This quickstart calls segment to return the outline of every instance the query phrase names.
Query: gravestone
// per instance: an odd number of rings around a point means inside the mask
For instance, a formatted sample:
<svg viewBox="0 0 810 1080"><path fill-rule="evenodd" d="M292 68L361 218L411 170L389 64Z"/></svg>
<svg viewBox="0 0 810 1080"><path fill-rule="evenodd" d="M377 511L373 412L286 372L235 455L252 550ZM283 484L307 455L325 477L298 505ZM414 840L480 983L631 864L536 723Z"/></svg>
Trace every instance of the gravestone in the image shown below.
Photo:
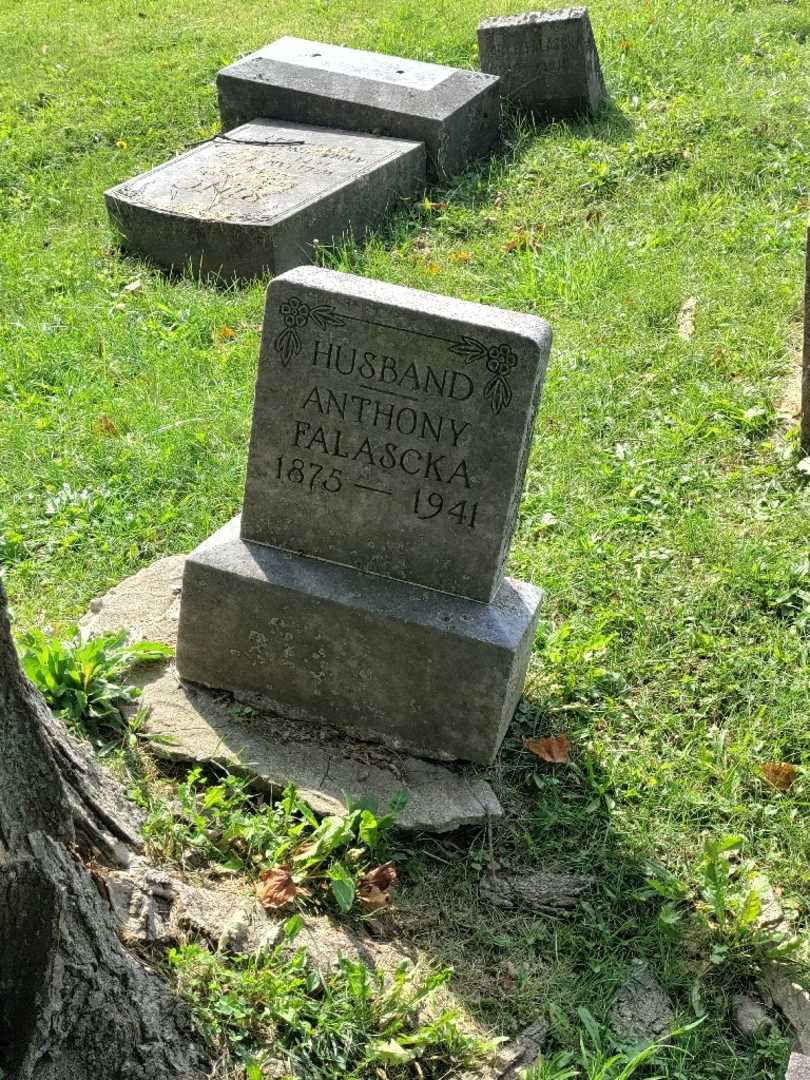
<svg viewBox="0 0 810 1080"><path fill-rule="evenodd" d="M499 589L518 507L548 347L548 324L537 318L325 270L301 268L278 279L269 286L248 467L242 537L488 603Z"/></svg>
<svg viewBox="0 0 810 1080"><path fill-rule="evenodd" d="M380 225L391 202L420 195L425 183L425 150L420 143L256 119L225 135L217 136L166 163L105 192L109 215L129 248L147 256L165 268L249 279L267 272L278 273L312 260L316 241L326 246L349 231L361 238L365 230Z"/></svg>
<svg viewBox="0 0 810 1080"><path fill-rule="evenodd" d="M500 76L502 96L532 111L544 119L569 119L595 111L606 95L603 78L587 8L564 8L549 12L533 12L511 16L498 16L484 20L477 27L481 70Z"/></svg>
<svg viewBox="0 0 810 1080"><path fill-rule="evenodd" d="M552 333L543 320L316 268L300 268L272 281L268 293L243 518L232 521L189 556L185 568L176 663L182 679L256 698L289 718L340 725L351 732L429 755L492 762L521 693L541 599L535 586L503 577Z"/></svg>
<svg viewBox="0 0 810 1080"><path fill-rule="evenodd" d="M808 223L806 239L805 286L804 311L803 345L801 402L801 420L800 443L802 452L806 455L810 455L810 223Z"/></svg>
<svg viewBox="0 0 810 1080"><path fill-rule="evenodd" d="M425 142L432 173L446 177L462 171L470 160L487 154L498 138L499 108L498 79L491 75L285 36L220 71L217 80L222 125L226 131L256 117L275 118L299 123L342 128Z"/></svg>

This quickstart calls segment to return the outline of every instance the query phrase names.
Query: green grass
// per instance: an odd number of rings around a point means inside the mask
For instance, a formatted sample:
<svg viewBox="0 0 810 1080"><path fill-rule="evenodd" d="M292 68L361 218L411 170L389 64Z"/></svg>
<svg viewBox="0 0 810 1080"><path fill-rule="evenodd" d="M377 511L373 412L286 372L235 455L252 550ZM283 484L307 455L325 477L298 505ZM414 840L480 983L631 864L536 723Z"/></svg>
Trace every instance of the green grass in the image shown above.
<svg viewBox="0 0 810 1080"><path fill-rule="evenodd" d="M767 0L597 0L589 6L613 103L591 123L536 129L515 120L504 156L431 193L434 207L404 207L381 236L330 256L341 269L544 315L555 328L555 341L511 564L511 572L542 584L548 596L525 699L496 771L509 816L492 838L498 865L588 870L600 878L596 896L571 920L494 912L478 901L476 883L491 859L487 837L413 845L401 858L401 925L440 964L452 958L459 997L485 1022L509 1034L543 1011L552 1021L549 1049L577 1047L581 1006L603 1021L613 992L636 956L657 969L687 1022L705 1008L706 1019L654 1068L668 1077L751 1079L781 1076L788 1042L780 1036L746 1045L730 1026L730 996L751 977L744 961L703 968L690 951L694 901L669 925L644 884L649 861L665 866L696 898L705 837L740 834L744 853L795 904L798 926L808 926L809 779L780 795L759 777L762 761L810 762L808 707L808 487L796 470L796 435L778 411L799 331L805 219L810 199L810 13L806 4ZM118 252L106 220L101 191L216 130L214 72L237 56L285 32L472 66L477 19L515 5L453 0L440 5L328 2L222 3L10 0L0 15L0 558L19 627L68 628L92 596L158 556L191 548L239 509L264 289L217 290L193 281L171 282ZM570 734L577 750L570 768L540 767L522 747L523 737L561 732ZM694 336L686 342L676 332L678 311L697 296Z"/></svg>

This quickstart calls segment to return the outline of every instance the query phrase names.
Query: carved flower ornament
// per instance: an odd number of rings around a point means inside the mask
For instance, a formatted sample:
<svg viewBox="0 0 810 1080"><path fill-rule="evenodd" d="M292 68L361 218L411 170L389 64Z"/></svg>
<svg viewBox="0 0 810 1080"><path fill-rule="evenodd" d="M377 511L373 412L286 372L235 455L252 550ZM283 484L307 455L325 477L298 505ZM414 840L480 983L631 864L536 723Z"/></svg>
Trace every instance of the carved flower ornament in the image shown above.
<svg viewBox="0 0 810 1080"><path fill-rule="evenodd" d="M476 339L464 335L461 341L451 346L450 351L465 358L467 364L484 359L487 371L494 377L485 385L483 392L484 398L489 401L493 412L497 415L512 402L512 390L509 380L509 375L518 363L518 357L509 344L502 343L488 347Z"/></svg>
<svg viewBox="0 0 810 1080"><path fill-rule="evenodd" d="M279 306L279 313L284 327L274 340L274 346L281 356L282 365L286 367L290 360L301 351L302 345L298 330L305 328L311 319L321 330L329 326L345 326L345 321L330 305L310 305L296 296L292 296Z"/></svg>

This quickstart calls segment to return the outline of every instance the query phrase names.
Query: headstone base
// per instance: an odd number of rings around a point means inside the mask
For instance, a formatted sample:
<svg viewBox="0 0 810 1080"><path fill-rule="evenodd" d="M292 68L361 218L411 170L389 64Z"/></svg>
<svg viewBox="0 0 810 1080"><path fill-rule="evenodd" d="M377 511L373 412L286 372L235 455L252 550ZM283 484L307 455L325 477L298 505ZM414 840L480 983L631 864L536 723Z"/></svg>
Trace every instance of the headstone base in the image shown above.
<svg viewBox="0 0 810 1080"><path fill-rule="evenodd" d="M417 753L489 763L494 759L520 696L533 641L541 593L531 584L507 579L491 603L485 604L241 540L237 517L190 554L185 566L176 663L182 679L240 694L257 694L273 709L289 718L334 725Z"/></svg>

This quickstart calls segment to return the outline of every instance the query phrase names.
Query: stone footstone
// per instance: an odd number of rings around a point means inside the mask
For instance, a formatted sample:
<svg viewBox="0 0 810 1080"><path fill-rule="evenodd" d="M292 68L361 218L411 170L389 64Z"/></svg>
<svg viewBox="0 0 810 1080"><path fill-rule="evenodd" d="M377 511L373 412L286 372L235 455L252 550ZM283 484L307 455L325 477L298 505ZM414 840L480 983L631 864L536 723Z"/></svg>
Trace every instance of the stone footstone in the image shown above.
<svg viewBox="0 0 810 1080"><path fill-rule="evenodd" d="M242 520L243 538L484 602L492 600L500 589L519 503L551 341L551 331L544 319L323 269L303 267L274 280L268 289Z"/></svg>
<svg viewBox="0 0 810 1080"><path fill-rule="evenodd" d="M506 579L492 603L484 604L242 540L236 518L188 556L185 568L176 664L182 679L239 693L258 694L274 712L300 720L340 726L418 752L488 763L494 759L521 692L538 616L540 593L533 585Z"/></svg>
<svg viewBox="0 0 810 1080"><path fill-rule="evenodd" d="M587 8L565 8L548 12L534 12L511 16L498 16L484 20L477 28L481 69L501 78L501 95L547 120L573 118L595 111L605 97L605 87Z"/></svg>
<svg viewBox="0 0 810 1080"><path fill-rule="evenodd" d="M348 796L370 799L383 811L402 792L408 800L397 825L402 831L442 833L502 816L502 809L489 783L473 771L459 769L351 739L335 728L314 727L238 704L229 694L185 684L179 679L173 664L155 664L137 667L127 680L142 689L140 704L146 710L145 730L155 738L151 747L156 756L171 761L236 770L274 794L294 782L302 798L319 814L343 814ZM120 583L92 603L79 624L83 638L127 628L132 640L151 640L176 648L180 592L185 556L172 556L160 560Z"/></svg>
<svg viewBox="0 0 810 1080"><path fill-rule="evenodd" d="M425 183L425 149L420 143L259 119L211 139L168 162L105 192L109 216L129 249L146 256L166 269L249 279L269 272L275 274L313 260L317 242L328 246L349 232L361 239L366 230L380 226L391 203L419 196Z"/></svg>
<svg viewBox="0 0 810 1080"><path fill-rule="evenodd" d="M225 131L257 117L269 117L301 123L371 132L425 143L432 173L449 177L463 170L470 160L488 154L498 138L499 111L498 80L491 75L285 36L220 71L217 80L222 125Z"/></svg>

